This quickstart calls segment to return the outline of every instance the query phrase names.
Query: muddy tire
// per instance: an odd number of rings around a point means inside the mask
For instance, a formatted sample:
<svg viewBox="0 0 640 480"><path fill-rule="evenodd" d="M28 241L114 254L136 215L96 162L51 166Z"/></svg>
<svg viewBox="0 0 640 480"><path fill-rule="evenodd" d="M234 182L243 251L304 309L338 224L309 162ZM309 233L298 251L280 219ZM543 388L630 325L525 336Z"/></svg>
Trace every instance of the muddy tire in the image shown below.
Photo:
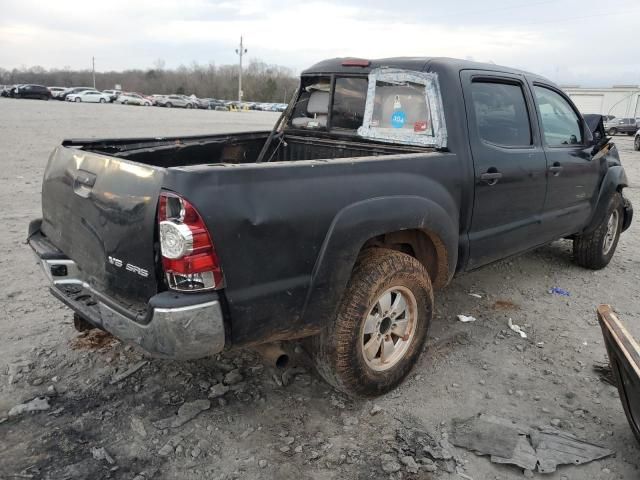
<svg viewBox="0 0 640 480"><path fill-rule="evenodd" d="M578 236L573 241L573 252L574 258L577 264L585 268L596 270L602 269L607 266L613 256L617 246L622 227L624 212L622 198L620 193L615 193L609 200L606 214L603 221L593 232Z"/></svg>
<svg viewBox="0 0 640 480"><path fill-rule="evenodd" d="M329 384L348 395L369 397L383 394L393 389L407 376L423 349L433 312L433 291L429 276L424 266L411 256L395 251L381 248L368 250L360 256L344 293L336 318L329 322L320 334L311 338L308 344L310 352L319 373Z"/></svg>

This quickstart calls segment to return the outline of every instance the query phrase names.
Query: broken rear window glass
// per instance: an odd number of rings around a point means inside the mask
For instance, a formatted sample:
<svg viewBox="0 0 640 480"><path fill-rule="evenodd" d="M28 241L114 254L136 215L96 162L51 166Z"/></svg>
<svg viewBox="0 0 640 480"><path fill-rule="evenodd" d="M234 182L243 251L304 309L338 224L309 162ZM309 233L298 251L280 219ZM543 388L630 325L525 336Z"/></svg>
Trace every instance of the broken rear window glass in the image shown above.
<svg viewBox="0 0 640 480"><path fill-rule="evenodd" d="M294 108L290 125L295 128L326 129L329 109L331 84L329 77L312 77L304 80L304 84L301 87L301 92Z"/></svg>
<svg viewBox="0 0 640 480"><path fill-rule="evenodd" d="M388 142L441 147L446 147L446 131L437 75L433 73L413 72L391 69L376 69L370 73L363 125L358 130L358 134L365 137Z"/></svg>

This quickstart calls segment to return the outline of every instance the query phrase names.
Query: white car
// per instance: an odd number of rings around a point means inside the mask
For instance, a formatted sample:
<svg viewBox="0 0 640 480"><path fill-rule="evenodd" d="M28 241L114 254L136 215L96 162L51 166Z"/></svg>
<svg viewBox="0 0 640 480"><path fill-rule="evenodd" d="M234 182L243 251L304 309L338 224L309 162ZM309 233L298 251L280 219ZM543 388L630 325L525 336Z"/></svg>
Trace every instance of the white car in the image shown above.
<svg viewBox="0 0 640 480"><path fill-rule="evenodd" d="M122 93L114 102L127 105L135 105L150 106L152 105L151 101L145 98L138 94L134 93Z"/></svg>
<svg viewBox="0 0 640 480"><path fill-rule="evenodd" d="M94 90L86 90L78 93L68 95L66 99L67 101L76 102L99 103L106 103L110 102L110 97L104 93Z"/></svg>
<svg viewBox="0 0 640 480"><path fill-rule="evenodd" d="M67 88L65 87L57 87L53 86L55 87L48 87L48 88L51 93L52 98L56 98L56 99L66 92Z"/></svg>

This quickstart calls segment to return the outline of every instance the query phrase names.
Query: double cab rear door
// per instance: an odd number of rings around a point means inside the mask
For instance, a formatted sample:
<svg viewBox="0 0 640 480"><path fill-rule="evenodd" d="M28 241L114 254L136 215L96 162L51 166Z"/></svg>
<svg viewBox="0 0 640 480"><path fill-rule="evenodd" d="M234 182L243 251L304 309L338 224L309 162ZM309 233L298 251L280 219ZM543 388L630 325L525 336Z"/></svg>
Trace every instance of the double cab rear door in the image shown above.
<svg viewBox="0 0 640 480"><path fill-rule="evenodd" d="M463 70L461 76L475 179L473 216L469 234L470 252L468 268L474 268L577 232L586 224L592 212L593 204L599 186L600 168L598 162L592 160L591 135L574 106L562 92L555 87L537 79L514 74L489 71Z"/></svg>

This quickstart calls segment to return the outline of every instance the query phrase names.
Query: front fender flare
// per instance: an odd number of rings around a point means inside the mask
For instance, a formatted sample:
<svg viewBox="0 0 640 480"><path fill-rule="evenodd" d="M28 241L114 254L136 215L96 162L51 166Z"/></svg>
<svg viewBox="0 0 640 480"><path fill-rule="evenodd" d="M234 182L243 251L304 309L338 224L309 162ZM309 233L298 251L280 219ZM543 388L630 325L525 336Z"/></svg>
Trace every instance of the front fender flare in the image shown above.
<svg viewBox="0 0 640 480"><path fill-rule="evenodd" d="M345 207L335 217L327 233L313 271L312 278L303 310L304 323L319 325L328 318L334 317L357 258L366 241L382 234L412 229L427 231L438 238L445 246L447 253L448 279L452 278L457 263L459 214L453 199L444 206L426 198L414 196L394 196L369 199Z"/></svg>
<svg viewBox="0 0 640 480"><path fill-rule="evenodd" d="M623 188L628 186L628 180L624 168L620 165L615 165L608 168L600 187L593 214L585 229L580 234L587 234L592 232L604 221L606 214L609 199L615 192L619 191Z"/></svg>

